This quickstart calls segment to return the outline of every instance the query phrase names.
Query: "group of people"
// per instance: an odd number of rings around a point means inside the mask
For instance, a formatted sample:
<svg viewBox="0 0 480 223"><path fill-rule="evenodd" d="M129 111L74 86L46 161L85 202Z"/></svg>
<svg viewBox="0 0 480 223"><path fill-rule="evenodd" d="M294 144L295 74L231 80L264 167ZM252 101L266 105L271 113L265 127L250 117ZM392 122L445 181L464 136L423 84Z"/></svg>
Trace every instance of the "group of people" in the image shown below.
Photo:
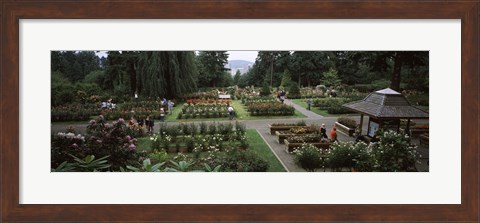
<svg viewBox="0 0 480 223"><path fill-rule="evenodd" d="M139 128L143 129L144 125L146 128L148 134L153 133L153 128L155 124L155 120L150 115L145 118L141 117L136 120L135 119L135 115L133 110L132 113L131 117L129 121L129 126L130 128L134 128L137 124ZM159 111L160 118L160 122L165 122L165 117L168 111L168 114L172 114L174 103L174 102L165 98L161 99L163 100L160 100L161 107ZM167 111L165 111L164 107L166 107Z"/></svg>
<svg viewBox="0 0 480 223"><path fill-rule="evenodd" d="M115 109L116 105L116 104L113 103L111 97L109 100L105 101L102 102L101 105L100 104L102 110L104 110Z"/></svg>
<svg viewBox="0 0 480 223"><path fill-rule="evenodd" d="M320 135L322 139L329 139L333 142L335 141L338 142L336 128L335 125L330 132L330 138L327 135L327 131L325 125L326 124L322 124L320 130Z"/></svg>
<svg viewBox="0 0 480 223"><path fill-rule="evenodd" d="M137 124L139 128L143 129L144 125L146 128L148 134L153 133L154 121L151 116L147 116L146 119L140 118L137 121L137 123L135 121L135 119L133 115L132 115L129 121L129 126L130 128L134 128L135 124L136 123Z"/></svg>

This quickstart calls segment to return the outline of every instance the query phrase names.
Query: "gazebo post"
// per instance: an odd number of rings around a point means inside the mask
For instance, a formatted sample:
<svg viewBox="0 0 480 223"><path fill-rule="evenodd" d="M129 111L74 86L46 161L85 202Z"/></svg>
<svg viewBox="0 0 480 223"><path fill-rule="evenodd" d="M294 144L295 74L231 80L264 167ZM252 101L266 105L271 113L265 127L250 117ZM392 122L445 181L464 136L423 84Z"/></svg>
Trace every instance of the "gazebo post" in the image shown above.
<svg viewBox="0 0 480 223"><path fill-rule="evenodd" d="M406 128L405 130L406 134L410 135L409 132L410 123L410 119L407 119L407 123Z"/></svg>
<svg viewBox="0 0 480 223"><path fill-rule="evenodd" d="M361 132L358 134L362 135L363 120L364 116L365 115L361 114L360 121L360 128L359 132Z"/></svg>

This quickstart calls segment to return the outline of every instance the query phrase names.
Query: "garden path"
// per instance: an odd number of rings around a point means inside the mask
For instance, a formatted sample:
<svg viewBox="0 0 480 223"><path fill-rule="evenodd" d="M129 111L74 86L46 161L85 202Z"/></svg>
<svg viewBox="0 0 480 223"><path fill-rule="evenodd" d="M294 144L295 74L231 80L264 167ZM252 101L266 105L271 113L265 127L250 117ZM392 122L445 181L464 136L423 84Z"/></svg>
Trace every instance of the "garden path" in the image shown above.
<svg viewBox="0 0 480 223"><path fill-rule="evenodd" d="M299 105L288 99L285 99L284 103L288 105L292 105L295 109L303 114L309 118L321 118L324 117L313 112L308 110L302 106Z"/></svg>

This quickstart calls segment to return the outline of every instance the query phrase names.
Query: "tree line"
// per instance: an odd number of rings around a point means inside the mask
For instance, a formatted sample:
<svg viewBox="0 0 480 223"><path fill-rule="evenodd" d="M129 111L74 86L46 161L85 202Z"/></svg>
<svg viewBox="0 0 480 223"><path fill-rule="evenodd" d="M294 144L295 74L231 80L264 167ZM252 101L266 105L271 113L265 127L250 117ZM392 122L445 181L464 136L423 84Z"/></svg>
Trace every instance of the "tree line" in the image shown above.
<svg viewBox="0 0 480 223"><path fill-rule="evenodd" d="M52 104L55 105L72 102L79 90L89 95L112 95L123 100L127 100L137 94L142 97L161 97L174 98L209 87L224 87L233 85L246 86L266 86L275 87L293 85L297 87L304 86L315 86L320 84L331 86L342 84L350 85L357 84L369 84L377 82L387 83L391 88L398 90L402 88L416 89L424 91L428 90L428 51L260 51L252 68L245 74L236 73L233 77L225 66L228 62L228 51L108 51L106 57L98 57L94 51L52 51L51 56L52 88Z"/></svg>
<svg viewBox="0 0 480 223"><path fill-rule="evenodd" d="M342 84L348 85L363 84L382 83L395 90L407 89L414 89L428 92L429 59L429 55L428 51L260 51L251 70L244 75L237 74L234 78L238 86L246 86L253 85L258 86L267 85L272 87L285 86L294 83L299 86L309 86L324 85L328 86Z"/></svg>

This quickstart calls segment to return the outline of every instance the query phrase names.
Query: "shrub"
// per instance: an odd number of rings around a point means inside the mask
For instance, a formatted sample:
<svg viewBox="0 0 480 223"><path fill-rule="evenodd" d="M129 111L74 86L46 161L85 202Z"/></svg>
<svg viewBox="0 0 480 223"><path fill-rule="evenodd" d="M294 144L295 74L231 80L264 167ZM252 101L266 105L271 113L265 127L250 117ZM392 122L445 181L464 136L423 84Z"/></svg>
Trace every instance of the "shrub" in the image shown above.
<svg viewBox="0 0 480 223"><path fill-rule="evenodd" d="M71 133L59 133L52 138L52 158L51 162L53 168L65 161L70 162L78 162L83 161L85 165L93 162L95 157L101 157L100 161L108 156L108 162L109 168L100 168L103 170L115 171L124 168L128 165L138 165L143 159L145 154L136 151L136 139L128 134L128 128L122 118L112 124L105 123L103 116L99 116L96 120L92 120L87 127L87 134L85 137ZM86 170L91 170L87 168Z"/></svg>
<svg viewBox="0 0 480 223"><path fill-rule="evenodd" d="M354 168L358 171L365 172L369 172L373 170L373 161L372 156L369 152L369 150L368 145L362 142L359 142L354 145L353 151L354 149L354 155L352 161L354 161Z"/></svg>
<svg viewBox="0 0 480 223"><path fill-rule="evenodd" d="M354 160L353 162L354 157L357 157L356 151L353 148L355 143L351 142L342 142L340 143L333 143L330 147L330 151L328 152L327 161L327 166L331 168L335 171L340 170L343 168L353 168L355 164Z"/></svg>
<svg viewBox="0 0 480 223"><path fill-rule="evenodd" d="M258 155L258 154L246 151L236 151L230 154L226 157L220 161L218 165L221 165L223 170L221 171L230 172L265 172L268 170L269 166L268 162L263 158Z"/></svg>
<svg viewBox="0 0 480 223"><path fill-rule="evenodd" d="M372 155L374 159L374 163L373 168L376 171L388 172L409 171L415 171L415 165L417 162L419 163L420 156L415 145L409 143L409 136L401 134L391 130L389 130L384 132L380 131L378 135L380 140L372 146Z"/></svg>
<svg viewBox="0 0 480 223"><path fill-rule="evenodd" d="M260 96L270 96L271 94L270 87L266 84L264 84L261 89L260 94Z"/></svg>
<svg viewBox="0 0 480 223"><path fill-rule="evenodd" d="M341 107L329 107L327 110L328 113L331 114L346 114L353 113L353 112L345 108Z"/></svg>
<svg viewBox="0 0 480 223"><path fill-rule="evenodd" d="M347 117L340 117L337 120L340 124L344 125L350 128L356 128L357 124L355 120L351 118Z"/></svg>
<svg viewBox="0 0 480 223"><path fill-rule="evenodd" d="M323 167L323 162L321 158L321 154L320 150L316 147L310 144L306 144L304 143L301 147L297 149L293 152L295 156L294 158L295 162L305 170L309 172L314 172L319 168Z"/></svg>

